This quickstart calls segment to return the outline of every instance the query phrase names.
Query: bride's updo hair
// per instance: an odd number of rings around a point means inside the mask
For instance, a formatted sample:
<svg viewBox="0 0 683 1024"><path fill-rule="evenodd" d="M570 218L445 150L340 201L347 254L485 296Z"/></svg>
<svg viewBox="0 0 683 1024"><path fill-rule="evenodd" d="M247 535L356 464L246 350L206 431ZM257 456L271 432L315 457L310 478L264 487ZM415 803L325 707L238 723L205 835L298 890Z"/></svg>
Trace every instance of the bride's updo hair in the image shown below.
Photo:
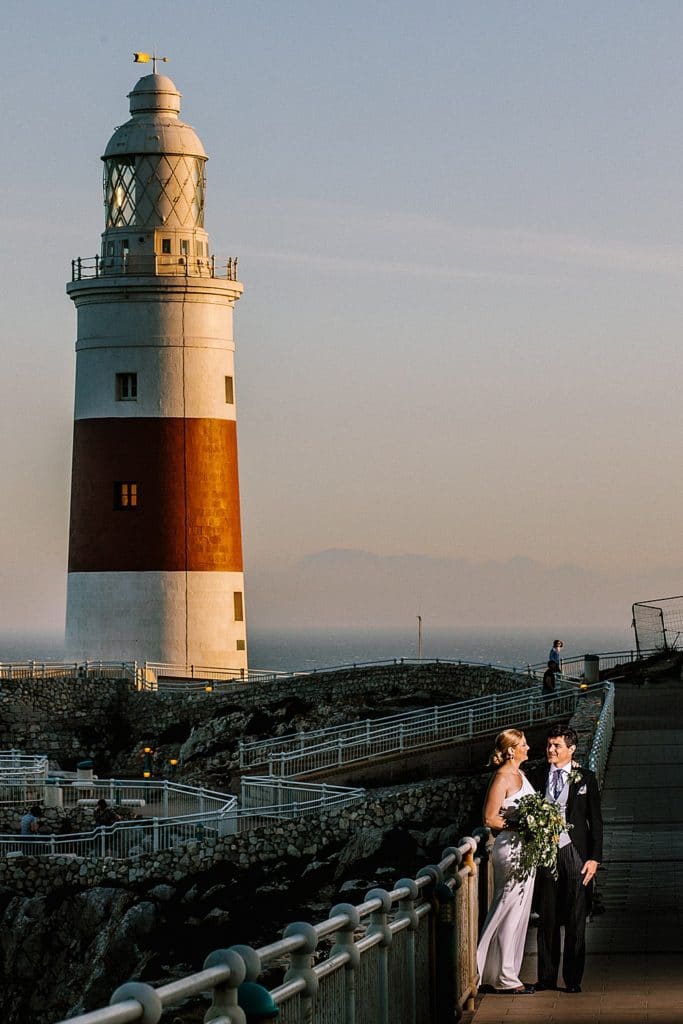
<svg viewBox="0 0 683 1024"><path fill-rule="evenodd" d="M490 759L490 764L499 767L507 761L513 756L513 750L523 738L523 733L519 730L512 728L503 730L495 739L495 747Z"/></svg>

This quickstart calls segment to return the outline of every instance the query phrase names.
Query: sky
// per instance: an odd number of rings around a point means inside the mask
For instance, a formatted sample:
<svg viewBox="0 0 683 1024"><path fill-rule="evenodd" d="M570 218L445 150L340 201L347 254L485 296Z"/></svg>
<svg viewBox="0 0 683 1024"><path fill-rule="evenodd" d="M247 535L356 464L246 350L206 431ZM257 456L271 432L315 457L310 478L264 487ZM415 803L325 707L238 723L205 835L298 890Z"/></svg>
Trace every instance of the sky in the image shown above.
<svg viewBox="0 0 683 1024"><path fill-rule="evenodd" d="M64 617L76 314L65 293L72 258L96 254L103 225L100 156L115 127L129 119L127 94L145 69L132 64L133 50L152 50L171 59L163 68L183 94L181 117L195 128L208 153L206 226L216 255L237 255L245 293L236 310L238 427L247 602L251 626L292 619L292 599L314 558L331 551L355 564L414 556L422 564L490 569L531 560L546 579L556 571L601 581L605 618L630 615L630 601L659 596L642 586L679 587L679 455L683 247L682 4L660 0L471 2L456 0L247 0L243 2L5 2L0 48L5 144L0 149L2 248L0 455L3 485L0 575L3 630L61 629ZM304 626L325 618L325 592L309 603ZM366 579L359 570L347 593L357 602ZM548 622L563 615L562 594L555 591ZM270 574L278 580L279 605L268 592ZM525 611L522 584L515 614ZM421 600L429 607L429 576Z"/></svg>

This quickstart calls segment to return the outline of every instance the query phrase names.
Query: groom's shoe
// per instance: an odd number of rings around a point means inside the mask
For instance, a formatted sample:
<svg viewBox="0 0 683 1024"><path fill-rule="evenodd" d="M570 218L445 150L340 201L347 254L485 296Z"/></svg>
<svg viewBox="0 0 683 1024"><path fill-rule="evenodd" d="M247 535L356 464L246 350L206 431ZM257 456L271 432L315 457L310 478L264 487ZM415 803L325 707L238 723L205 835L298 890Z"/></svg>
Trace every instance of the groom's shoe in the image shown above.
<svg viewBox="0 0 683 1024"><path fill-rule="evenodd" d="M565 988L567 993L580 993L582 990L580 985L569 985Z"/></svg>
<svg viewBox="0 0 683 1024"><path fill-rule="evenodd" d="M553 983L545 983L539 980L534 984L534 988L538 991L554 991L558 988L557 984Z"/></svg>

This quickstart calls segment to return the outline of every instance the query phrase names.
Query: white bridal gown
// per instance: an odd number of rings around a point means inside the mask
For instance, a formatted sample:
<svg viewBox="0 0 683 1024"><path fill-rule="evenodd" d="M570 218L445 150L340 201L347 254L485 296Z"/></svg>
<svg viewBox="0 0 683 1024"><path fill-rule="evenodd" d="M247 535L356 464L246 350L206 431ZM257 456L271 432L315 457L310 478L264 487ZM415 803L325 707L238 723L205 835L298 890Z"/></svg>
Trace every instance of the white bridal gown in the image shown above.
<svg viewBox="0 0 683 1024"><path fill-rule="evenodd" d="M522 986L519 974L523 956L534 885L534 873L523 883L509 881L512 864L512 852L519 839L515 831L502 830L496 837L492 852L492 861L494 869L494 896L484 924L477 952L477 964L480 986L487 985L499 989L513 989ZM514 794L504 800L501 807L509 808L518 802L521 798L536 791L524 775L522 787Z"/></svg>

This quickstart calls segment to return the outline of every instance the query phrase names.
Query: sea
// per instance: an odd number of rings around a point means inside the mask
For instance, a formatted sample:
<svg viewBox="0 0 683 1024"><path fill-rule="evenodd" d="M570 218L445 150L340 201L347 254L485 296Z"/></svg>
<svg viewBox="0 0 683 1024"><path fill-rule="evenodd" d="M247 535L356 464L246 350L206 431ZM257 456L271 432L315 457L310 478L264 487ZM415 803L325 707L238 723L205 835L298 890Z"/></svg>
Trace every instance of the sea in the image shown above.
<svg viewBox="0 0 683 1024"><path fill-rule="evenodd" d="M569 658L587 653L603 653L630 650L636 645L630 628L580 628L556 631L514 628L450 629L430 629L422 624L422 660L445 659L519 668L544 662L554 638L564 640L563 657ZM303 671L404 658L415 659L419 656L417 624L414 629L285 630L254 628L247 633L250 668L278 671ZM62 637L54 635L0 635L0 662L34 659L38 661L63 660L65 655Z"/></svg>

